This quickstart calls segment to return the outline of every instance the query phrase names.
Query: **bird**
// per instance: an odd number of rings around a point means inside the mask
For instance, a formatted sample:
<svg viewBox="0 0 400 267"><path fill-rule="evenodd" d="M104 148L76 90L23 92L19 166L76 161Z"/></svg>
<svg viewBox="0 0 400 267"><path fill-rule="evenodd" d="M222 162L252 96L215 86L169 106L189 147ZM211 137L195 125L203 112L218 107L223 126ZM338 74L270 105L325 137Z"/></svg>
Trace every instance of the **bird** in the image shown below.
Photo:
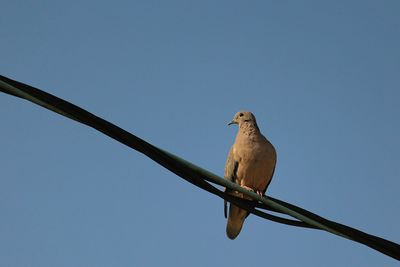
<svg viewBox="0 0 400 267"><path fill-rule="evenodd" d="M238 131L234 143L230 149L228 155L224 171L224 178L229 180L237 184L246 189L254 192L261 196L265 195L266 190L270 183L274 174L277 158L276 151L274 147L262 134L257 124L255 116L249 111L240 111L235 114L233 120L227 125L238 124ZM227 215L228 204L226 200L224 202L224 214L227 219L226 233L229 239L233 240L238 236L242 228L244 222L249 213L248 211L240 208L231 203L229 206L229 214ZM239 192L230 190L225 187L225 192L244 199L251 200L251 198Z"/></svg>

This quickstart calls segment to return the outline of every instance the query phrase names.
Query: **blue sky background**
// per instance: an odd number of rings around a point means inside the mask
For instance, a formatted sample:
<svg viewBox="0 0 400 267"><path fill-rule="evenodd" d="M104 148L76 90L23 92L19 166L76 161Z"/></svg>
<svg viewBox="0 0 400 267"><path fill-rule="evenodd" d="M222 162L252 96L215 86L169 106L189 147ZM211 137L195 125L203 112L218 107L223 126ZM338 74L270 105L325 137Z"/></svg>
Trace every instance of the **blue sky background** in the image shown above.
<svg viewBox="0 0 400 267"><path fill-rule="evenodd" d="M1 74L35 86L72 102L171 152L222 175L227 153L236 133L236 127L228 128L226 124L239 109L248 109L255 113L262 131L278 150L277 170L267 194L298 205L328 218L399 243L400 133L400 1L53 1L3 1L0 22ZM195 187L164 169L140 154L89 128L14 97L0 94L0 266L20 267L25 266L238 266L398 266L398 262L367 247L324 232L294 228L249 216L238 239L232 241L226 237L222 200Z"/></svg>

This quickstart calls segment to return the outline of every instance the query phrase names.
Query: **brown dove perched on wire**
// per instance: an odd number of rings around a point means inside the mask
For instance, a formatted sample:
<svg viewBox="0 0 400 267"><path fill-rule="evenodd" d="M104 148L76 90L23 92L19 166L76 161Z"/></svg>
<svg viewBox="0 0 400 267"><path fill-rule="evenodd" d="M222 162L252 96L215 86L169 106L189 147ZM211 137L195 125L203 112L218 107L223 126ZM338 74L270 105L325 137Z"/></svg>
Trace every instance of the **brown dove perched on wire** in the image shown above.
<svg viewBox="0 0 400 267"><path fill-rule="evenodd" d="M255 116L250 111L239 111L228 125L237 124L239 128L235 141L229 152L225 168L224 177L229 180L238 184L244 188L255 192L260 195L264 195L273 175L276 163L276 152L273 146L261 133L256 122ZM249 212L234 205L230 204L226 231L227 235L230 239L235 239L238 235ZM245 196L241 193L235 191L230 193L241 198L250 199L249 197ZM226 218L227 216L227 201L224 202L224 212ZM231 191L225 188L225 191Z"/></svg>

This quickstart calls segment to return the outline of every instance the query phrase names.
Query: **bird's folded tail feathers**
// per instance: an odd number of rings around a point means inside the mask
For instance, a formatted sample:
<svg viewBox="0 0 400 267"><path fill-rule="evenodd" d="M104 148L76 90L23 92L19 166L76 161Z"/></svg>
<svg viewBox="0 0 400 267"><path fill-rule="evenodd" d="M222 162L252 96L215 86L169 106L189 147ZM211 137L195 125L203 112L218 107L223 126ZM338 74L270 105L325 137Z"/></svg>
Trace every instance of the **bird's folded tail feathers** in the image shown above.
<svg viewBox="0 0 400 267"><path fill-rule="evenodd" d="M229 214L226 231L228 237L233 240L234 239L238 236L242 228L245 218L247 217L248 211L241 209L238 207L234 205L230 204L229 210Z"/></svg>

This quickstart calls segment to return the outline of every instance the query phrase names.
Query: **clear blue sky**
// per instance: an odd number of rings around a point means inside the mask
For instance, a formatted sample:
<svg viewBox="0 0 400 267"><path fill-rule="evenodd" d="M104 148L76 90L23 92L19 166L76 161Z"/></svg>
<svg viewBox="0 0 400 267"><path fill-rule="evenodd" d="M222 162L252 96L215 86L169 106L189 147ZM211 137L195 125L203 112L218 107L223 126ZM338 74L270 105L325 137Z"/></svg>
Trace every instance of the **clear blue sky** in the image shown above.
<svg viewBox="0 0 400 267"><path fill-rule="evenodd" d="M155 144L222 176L227 153L236 133L236 128L225 126L237 110L248 109L255 113L262 131L278 150L277 170L267 194L298 205L328 218L400 243L400 138L400 1L74 1L3 1L0 22L1 74L32 85L68 100L114 123ZM398 262L367 247L324 232L293 228L249 216L238 239L232 241L225 236L223 201L193 186L134 151L89 128L14 97L0 94L0 266L16 267L165 266L398 266Z"/></svg>

